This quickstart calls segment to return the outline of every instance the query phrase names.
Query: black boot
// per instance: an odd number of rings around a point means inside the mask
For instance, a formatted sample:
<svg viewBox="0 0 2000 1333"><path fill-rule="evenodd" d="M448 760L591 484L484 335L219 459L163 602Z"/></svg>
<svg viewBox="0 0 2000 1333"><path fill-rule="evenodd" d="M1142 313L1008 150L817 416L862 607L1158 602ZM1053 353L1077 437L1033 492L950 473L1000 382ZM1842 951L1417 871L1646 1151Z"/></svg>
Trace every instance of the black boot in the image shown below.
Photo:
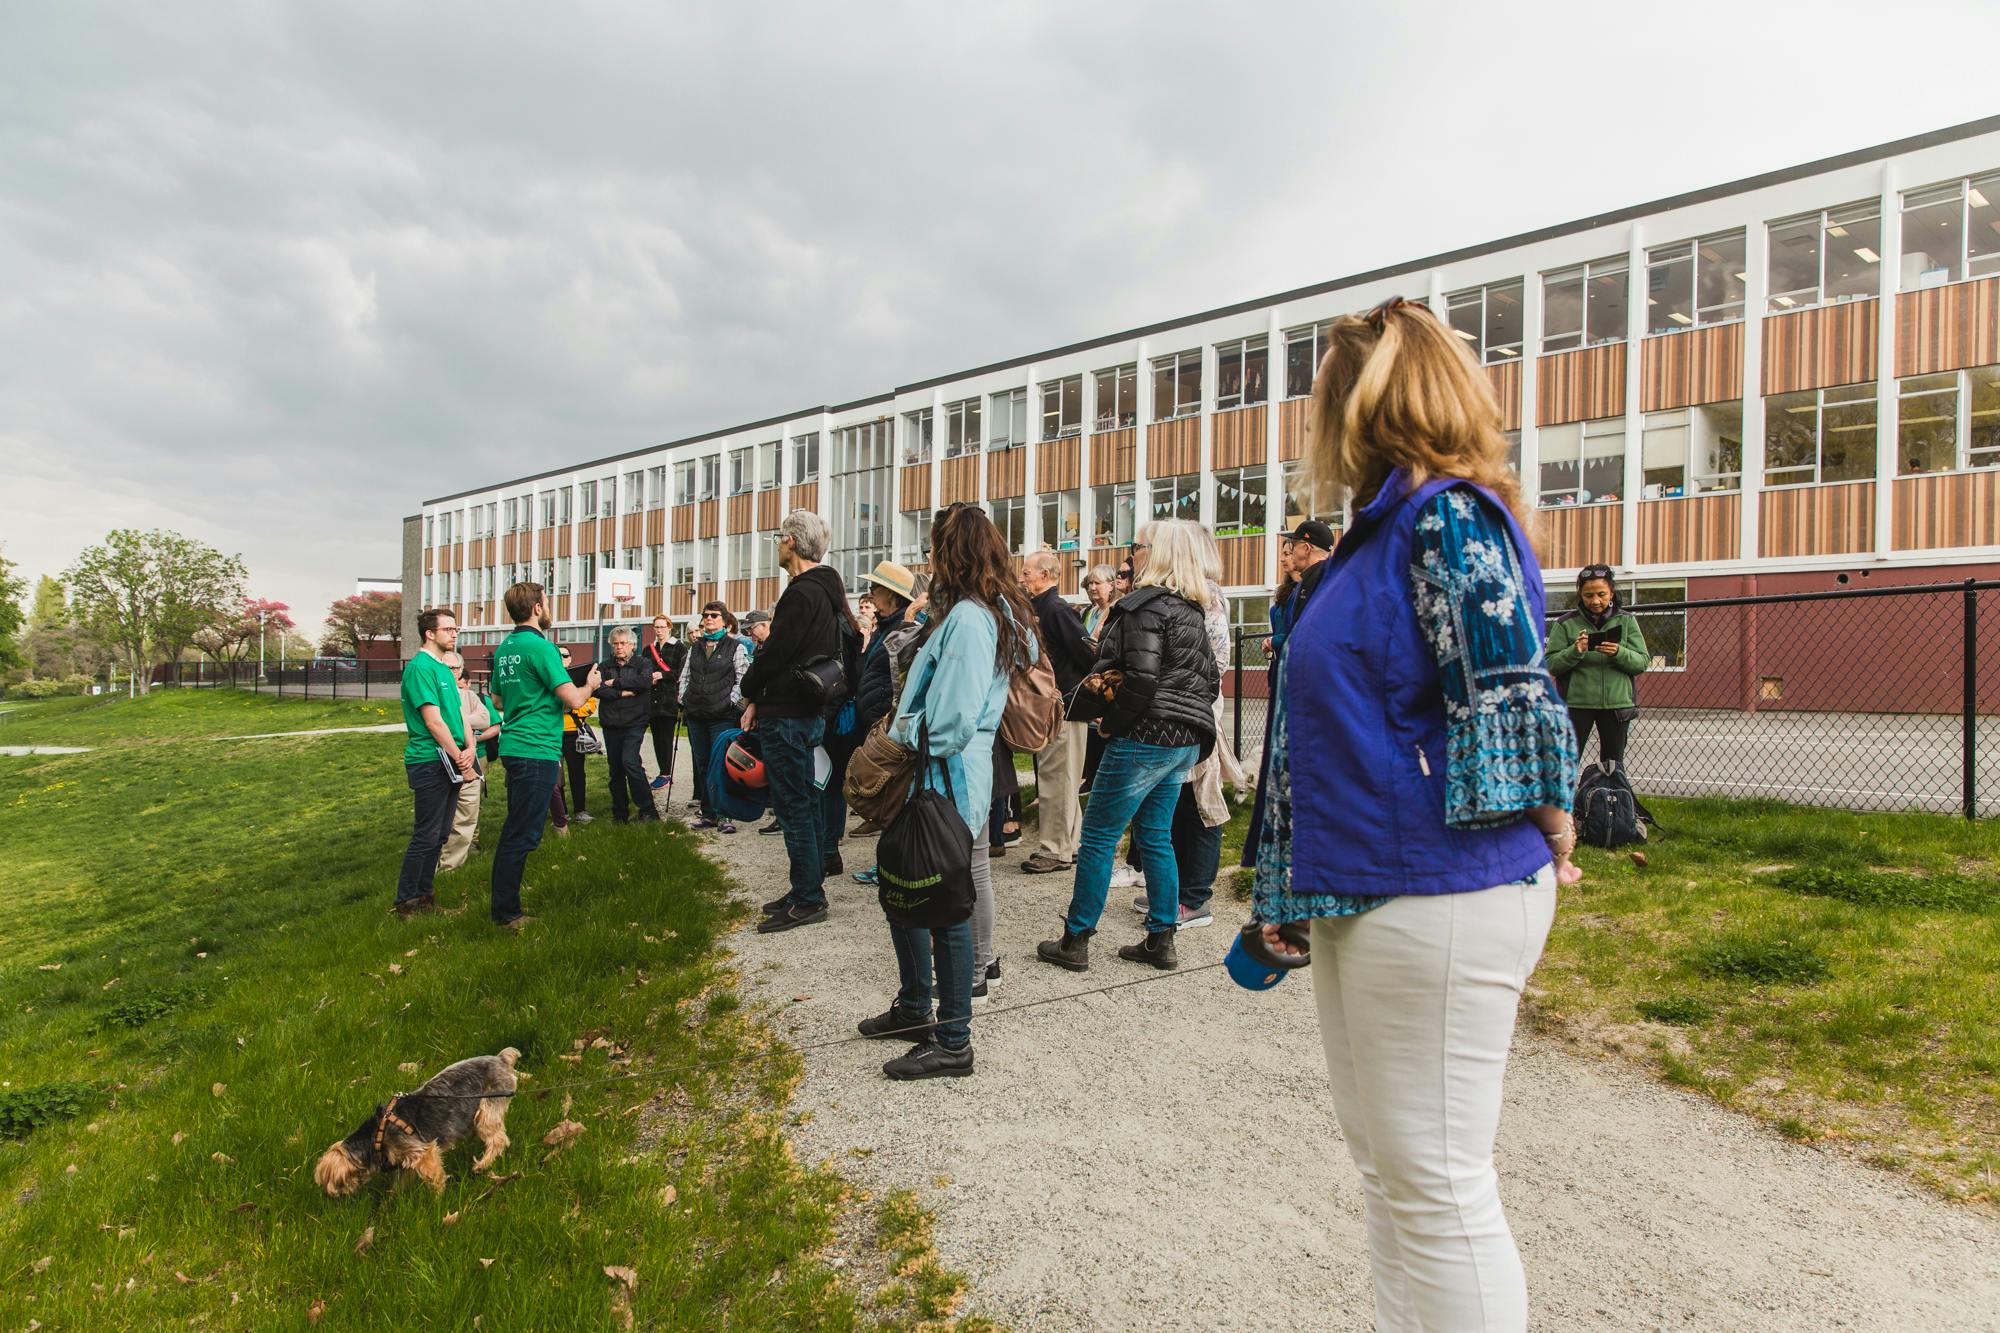
<svg viewBox="0 0 2000 1333"><path fill-rule="evenodd" d="M1121 947L1118 954L1122 958L1148 964L1163 971L1177 969L1178 961L1175 945L1176 927L1170 926L1163 930L1148 933L1142 942Z"/></svg>
<svg viewBox="0 0 2000 1333"><path fill-rule="evenodd" d="M1096 933L1094 929L1073 933L1066 926L1060 940L1041 941L1037 947L1037 954L1042 960L1074 972L1087 971L1089 967L1088 944L1090 938Z"/></svg>
<svg viewBox="0 0 2000 1333"><path fill-rule="evenodd" d="M824 855L822 861L822 879L837 878L844 875L844 865L840 854L837 850Z"/></svg>

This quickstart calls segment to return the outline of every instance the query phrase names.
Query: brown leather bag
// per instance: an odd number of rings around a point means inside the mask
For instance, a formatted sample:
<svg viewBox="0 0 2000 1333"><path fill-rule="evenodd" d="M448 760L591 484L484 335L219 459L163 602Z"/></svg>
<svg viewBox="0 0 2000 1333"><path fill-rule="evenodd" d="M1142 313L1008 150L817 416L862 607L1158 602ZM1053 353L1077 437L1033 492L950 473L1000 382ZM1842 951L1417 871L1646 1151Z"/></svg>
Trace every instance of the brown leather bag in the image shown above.
<svg viewBox="0 0 2000 1333"><path fill-rule="evenodd" d="M918 752L891 739L888 730L896 715L893 710L877 720L850 758L843 789L849 807L865 819L886 827L905 805L918 768Z"/></svg>
<svg viewBox="0 0 2000 1333"><path fill-rule="evenodd" d="M1007 702L998 730L999 739L1017 753L1037 753L1054 739L1064 721L1064 700L1058 689L1050 655L1037 636L1035 641L1039 651L1032 663L1016 662L1010 671ZM1018 653L1025 657L1025 635Z"/></svg>

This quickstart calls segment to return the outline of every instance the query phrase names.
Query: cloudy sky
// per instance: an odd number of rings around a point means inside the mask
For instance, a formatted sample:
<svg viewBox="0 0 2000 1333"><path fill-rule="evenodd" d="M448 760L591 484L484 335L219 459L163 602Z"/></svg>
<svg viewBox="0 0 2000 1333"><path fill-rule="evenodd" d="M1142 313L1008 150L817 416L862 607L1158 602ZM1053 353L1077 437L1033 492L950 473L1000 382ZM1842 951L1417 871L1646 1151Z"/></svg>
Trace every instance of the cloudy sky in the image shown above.
<svg viewBox="0 0 2000 1333"><path fill-rule="evenodd" d="M808 406L1960 122L2000 109L1976 59L2000 34L1993 4L1760 5L1446 4L1084 2L585 4L58 4L0 0L0 550L32 575L57 571L111 526L171 526L247 558L254 592L290 602L310 623L356 579L399 570L399 518L431 495Z"/></svg>

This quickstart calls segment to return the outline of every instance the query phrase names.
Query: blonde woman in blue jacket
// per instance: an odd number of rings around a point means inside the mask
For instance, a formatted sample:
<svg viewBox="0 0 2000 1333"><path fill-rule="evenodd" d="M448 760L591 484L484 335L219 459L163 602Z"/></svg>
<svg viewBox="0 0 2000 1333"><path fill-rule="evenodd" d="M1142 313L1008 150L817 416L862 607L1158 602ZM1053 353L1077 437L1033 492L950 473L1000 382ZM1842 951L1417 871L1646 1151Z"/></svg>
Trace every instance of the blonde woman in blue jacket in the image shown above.
<svg viewBox="0 0 2000 1333"><path fill-rule="evenodd" d="M992 748L1008 697L1009 665L1024 649L1031 662L1039 652L1032 615L1019 589L1002 535L979 507L955 504L936 514L932 534L929 622L909 672L891 731L892 738L913 748L926 726L930 755L937 761L919 780L950 795L974 838L971 867L976 901L972 919L938 931L889 923L901 980L896 1000L885 1013L859 1023L861 1035L884 1040L918 1038L909 1052L884 1064L886 1076L901 1080L967 1076L974 1072L969 1025L973 983L995 965L992 950L993 907L987 833L992 784ZM938 1007L933 1021L933 979Z"/></svg>

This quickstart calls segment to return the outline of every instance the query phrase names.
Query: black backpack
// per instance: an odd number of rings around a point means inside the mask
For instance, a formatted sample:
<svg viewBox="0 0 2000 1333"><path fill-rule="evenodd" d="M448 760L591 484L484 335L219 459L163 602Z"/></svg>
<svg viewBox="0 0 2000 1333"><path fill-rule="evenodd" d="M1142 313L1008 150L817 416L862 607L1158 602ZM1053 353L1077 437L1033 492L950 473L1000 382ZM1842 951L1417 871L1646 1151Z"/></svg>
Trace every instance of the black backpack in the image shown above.
<svg viewBox="0 0 2000 1333"><path fill-rule="evenodd" d="M1605 849L1648 841L1647 825L1653 822L1652 816L1639 801L1622 767L1614 762L1603 762L1586 767L1579 780L1572 807L1579 842Z"/></svg>
<svg viewBox="0 0 2000 1333"><path fill-rule="evenodd" d="M974 909L974 892L971 870L973 835L956 807L948 771L929 755L927 720L919 725L917 772L920 778L935 761L946 775L943 793L915 781L906 800L878 842L878 900L892 924L940 930L968 920Z"/></svg>

